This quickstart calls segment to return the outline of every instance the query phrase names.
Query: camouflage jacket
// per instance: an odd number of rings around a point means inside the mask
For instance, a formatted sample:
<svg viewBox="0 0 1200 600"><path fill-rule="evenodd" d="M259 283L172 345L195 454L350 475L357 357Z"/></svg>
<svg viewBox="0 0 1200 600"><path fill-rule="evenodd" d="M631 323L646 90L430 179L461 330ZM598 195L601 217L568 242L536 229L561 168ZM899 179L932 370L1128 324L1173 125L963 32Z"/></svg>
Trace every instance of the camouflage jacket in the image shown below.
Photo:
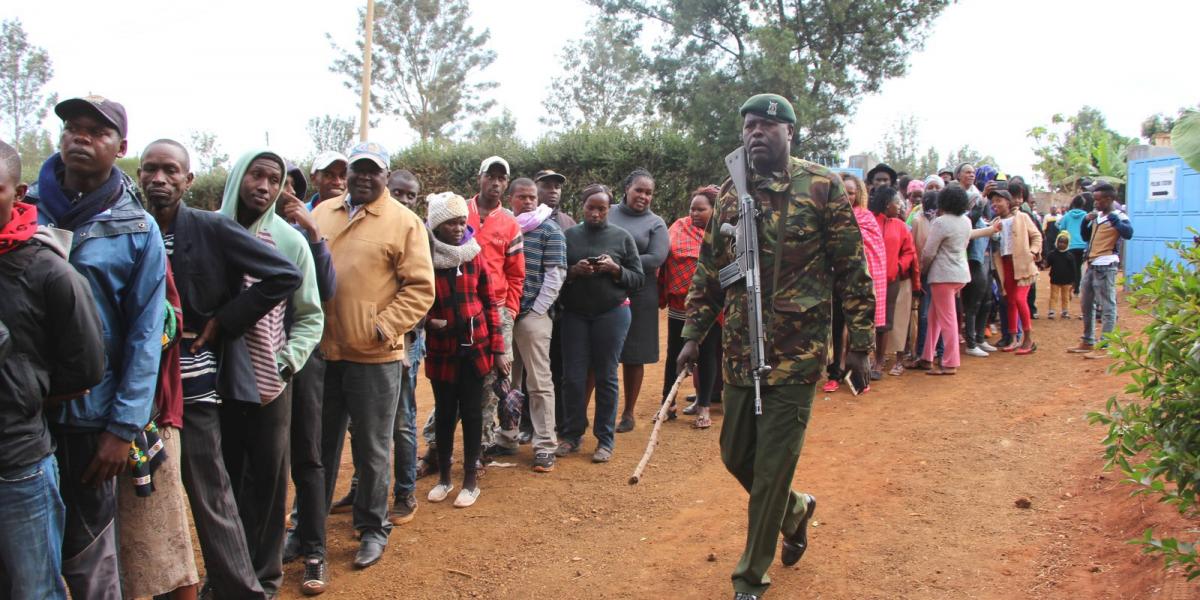
<svg viewBox="0 0 1200 600"><path fill-rule="evenodd" d="M874 342L874 293L865 258L861 234L840 178L827 168L792 157L787 173L767 178L753 173L750 188L760 204L758 231L763 298L763 325L766 339L765 360L772 369L763 382L768 385L816 383L825 365L831 326L831 299L835 294L842 299L851 350L872 351ZM687 315L682 337L700 341L723 309L727 312L723 331L724 381L735 385L752 386L746 292L744 282L722 290L717 272L735 259L732 239L719 233L721 225L738 221L737 193L730 180L725 180L715 214L708 224L687 302ZM776 243L782 210L774 210L771 197L788 201L779 268L776 274Z"/></svg>

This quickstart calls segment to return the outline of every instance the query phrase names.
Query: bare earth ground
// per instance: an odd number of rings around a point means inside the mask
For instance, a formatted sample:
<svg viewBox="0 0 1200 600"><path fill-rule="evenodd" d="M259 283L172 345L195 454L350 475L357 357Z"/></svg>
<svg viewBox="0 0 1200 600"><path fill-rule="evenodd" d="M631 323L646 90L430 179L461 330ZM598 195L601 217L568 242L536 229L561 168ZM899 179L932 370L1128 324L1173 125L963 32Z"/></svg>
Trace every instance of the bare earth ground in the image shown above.
<svg viewBox="0 0 1200 600"><path fill-rule="evenodd" d="M1063 352L1078 336L1082 322L1041 319L1034 326L1041 350L1029 357L996 354L986 359L967 357L958 377L934 379L915 371L879 382L864 396L819 394L794 485L820 498L807 554L796 568L773 567L770 598L879 599L912 598L1196 598L1200 588L1161 571L1159 561L1124 543L1152 524L1177 533L1189 525L1168 508L1127 495L1131 489L1101 470L1101 428L1088 425L1084 416L1122 388L1124 379L1104 373L1108 360L1090 361ZM349 514L329 519L330 598L730 598L729 574L743 547L747 496L723 468L717 451L721 409L714 410L715 427L706 431L692 430L689 416L668 424L642 484L632 487L626 482L645 446L661 386L661 367L650 367L647 371L636 431L618 435L614 461L598 466L588 462L594 439L585 441L585 452L561 461L552 474L531 473L529 447L523 446L515 468L490 468L482 482L483 493L475 507L463 510L424 501L433 478L418 482L419 511L414 522L394 529L384 561L362 572L350 567L356 547ZM297 598L302 566L287 565L283 598ZM418 389L421 421L432 404L429 385L423 381ZM349 450L340 469L339 496L349 482ZM1019 498L1029 499L1032 508L1016 508ZM1125 327L1142 324L1123 315Z"/></svg>

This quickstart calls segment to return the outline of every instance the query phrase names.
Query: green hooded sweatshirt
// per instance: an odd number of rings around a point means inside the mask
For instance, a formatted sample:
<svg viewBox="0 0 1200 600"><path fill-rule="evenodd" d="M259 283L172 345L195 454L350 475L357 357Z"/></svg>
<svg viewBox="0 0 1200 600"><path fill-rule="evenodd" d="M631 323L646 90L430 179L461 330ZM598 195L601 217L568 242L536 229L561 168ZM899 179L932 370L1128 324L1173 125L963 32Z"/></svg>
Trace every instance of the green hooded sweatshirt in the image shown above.
<svg viewBox="0 0 1200 600"><path fill-rule="evenodd" d="M303 367L311 353L321 340L324 324L324 314L320 304L314 262L307 241L303 235L275 213L274 204L278 199L278 194L266 211L246 229L253 235L265 229L273 239L279 252L296 265L303 275L301 286L293 293L289 302L293 317L293 324L287 335L286 343L276 358L279 364L287 366L293 375ZM280 165L281 175L286 177L286 164L282 157L266 149L255 149L241 156L230 171L224 190L220 213L236 221L239 201L240 184L254 159L261 157L270 158Z"/></svg>

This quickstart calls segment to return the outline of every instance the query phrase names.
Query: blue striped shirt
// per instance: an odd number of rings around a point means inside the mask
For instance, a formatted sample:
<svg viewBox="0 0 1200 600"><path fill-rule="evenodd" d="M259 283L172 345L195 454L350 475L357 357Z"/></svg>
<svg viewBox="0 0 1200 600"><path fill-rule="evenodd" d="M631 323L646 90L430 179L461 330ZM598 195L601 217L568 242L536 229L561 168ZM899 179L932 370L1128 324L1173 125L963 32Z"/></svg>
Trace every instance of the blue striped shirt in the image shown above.
<svg viewBox="0 0 1200 600"><path fill-rule="evenodd" d="M546 270L553 267L566 268L566 247L565 238L561 229L552 219L548 218L536 228L523 234L524 241L525 275L523 290L520 305L520 312L525 313L531 309L542 288Z"/></svg>

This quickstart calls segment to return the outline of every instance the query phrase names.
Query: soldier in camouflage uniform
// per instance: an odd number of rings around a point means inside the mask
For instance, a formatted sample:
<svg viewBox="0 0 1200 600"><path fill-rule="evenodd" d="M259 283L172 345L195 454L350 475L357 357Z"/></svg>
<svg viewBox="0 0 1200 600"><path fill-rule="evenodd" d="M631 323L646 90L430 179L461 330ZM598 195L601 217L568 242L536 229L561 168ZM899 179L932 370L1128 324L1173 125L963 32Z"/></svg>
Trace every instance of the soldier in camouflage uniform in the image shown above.
<svg viewBox="0 0 1200 600"><path fill-rule="evenodd" d="M698 355L698 345L721 311L727 311L722 341L724 349L724 421L720 439L722 462L750 494L748 535L745 550L732 576L737 600L756 600L771 583L766 572L774 557L776 537L783 534L782 562L788 566L797 563L807 546L806 528L815 508L815 498L790 490L811 410L815 386L825 364L831 319L831 295L842 297L850 339L847 366L865 381L874 339L874 296L859 229L840 178L824 167L789 156L796 118L790 103L779 95L763 94L750 98L739 110L744 119L743 140L752 173L747 187L759 202L759 248L766 363L772 368L762 381L762 415L755 415L753 379L751 374L746 289L743 281L722 290L717 272L735 259L732 238L721 233L721 225L738 221L737 193L729 179L724 183L716 214L708 225L689 296L683 337L687 340L678 360L681 369L690 367Z"/></svg>

